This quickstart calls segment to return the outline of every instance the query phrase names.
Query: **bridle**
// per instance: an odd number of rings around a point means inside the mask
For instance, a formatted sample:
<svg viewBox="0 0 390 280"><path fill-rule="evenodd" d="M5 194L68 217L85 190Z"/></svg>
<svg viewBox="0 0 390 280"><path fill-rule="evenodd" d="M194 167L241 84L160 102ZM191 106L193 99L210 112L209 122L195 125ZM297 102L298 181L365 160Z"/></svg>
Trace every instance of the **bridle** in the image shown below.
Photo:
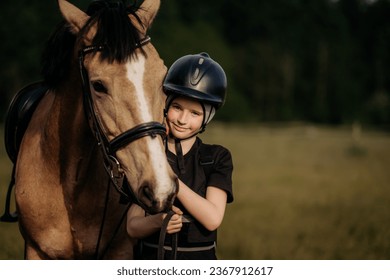
<svg viewBox="0 0 390 280"><path fill-rule="evenodd" d="M143 123L127 130L110 141L105 133L98 114L95 109L92 98L91 91L89 84L88 74L84 66L84 59L86 55L90 53L103 51L106 47L103 45L91 45L93 46L88 46L79 51L79 65L83 89L83 95L84 109L91 129L103 153L104 159L104 166L111 180L118 192L126 198L138 204L141 204L132 190L124 190L122 186L124 178L124 172L119 161L115 155L118 150L143 137L150 136L154 138L158 135L165 137L166 135L166 128L164 124L154 121ZM134 45L134 50L147 44L151 41L151 37L147 36Z"/></svg>
<svg viewBox="0 0 390 280"><path fill-rule="evenodd" d="M119 161L115 155L118 150L139 139L148 136L154 138L158 135L166 138L166 128L164 124L154 121L142 123L120 134L110 141L105 133L99 117L94 107L89 83L88 74L84 66L84 59L87 54L95 52L103 51L105 47L100 45L88 46L79 51L79 65L82 82L83 92L83 98L84 108L89 125L103 153L104 161L104 166L113 184L118 192L122 195L130 202L126 210L123 214L119 222L109 243L103 252L103 257L109 245L113 240L119 229L126 215L130 203L136 203L142 207L142 203L138 199L131 188L123 189L124 172ZM163 247L168 223L174 212L169 211L162 225L160 236L160 246L158 255L159 259L163 258L164 252ZM96 248L95 257L99 259L99 249L105 221L108 203L109 191L109 184L107 190L105 205L103 215L103 220L99 232ZM135 50L147 44L151 41L151 37L147 36L134 46Z"/></svg>

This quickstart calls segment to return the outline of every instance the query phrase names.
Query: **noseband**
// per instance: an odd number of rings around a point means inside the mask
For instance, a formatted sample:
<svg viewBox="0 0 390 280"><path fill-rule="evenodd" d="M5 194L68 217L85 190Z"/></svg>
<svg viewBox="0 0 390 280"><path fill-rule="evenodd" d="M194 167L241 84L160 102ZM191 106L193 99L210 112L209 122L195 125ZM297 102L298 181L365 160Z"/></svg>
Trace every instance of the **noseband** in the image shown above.
<svg viewBox="0 0 390 280"><path fill-rule="evenodd" d="M114 185L119 192L127 198L129 199L129 193L123 190L122 185L124 177L124 173L120 163L116 157L117 150L126 146L137 139L147 136L154 138L158 135L165 137L166 133L166 127L161 123L155 121L142 123L120 134L110 141L105 133L99 117L94 107L89 84L88 74L84 66L84 59L87 54L95 52L103 51L105 47L100 45L86 47L79 52L79 65L83 88L83 95L84 109L91 129L98 142L98 144L102 149L104 157L104 165ZM143 46L149 43L151 38L147 36L134 46L135 49ZM138 203L138 200L134 194L130 190L131 199Z"/></svg>

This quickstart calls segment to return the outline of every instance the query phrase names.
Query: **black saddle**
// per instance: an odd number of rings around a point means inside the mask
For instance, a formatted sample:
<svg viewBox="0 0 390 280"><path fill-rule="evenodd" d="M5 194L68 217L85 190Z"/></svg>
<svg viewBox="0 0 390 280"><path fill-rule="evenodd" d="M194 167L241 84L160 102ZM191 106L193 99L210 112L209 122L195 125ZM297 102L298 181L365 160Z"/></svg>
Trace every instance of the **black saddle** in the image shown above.
<svg viewBox="0 0 390 280"><path fill-rule="evenodd" d="M4 140L7 154L13 163L15 164L22 139L33 113L44 95L47 92L48 88L43 82L36 82L25 87L18 92L13 98L10 104L6 117L4 135L5 139Z"/></svg>
<svg viewBox="0 0 390 280"><path fill-rule="evenodd" d="M22 139L33 114L39 103L49 88L42 82L36 82L25 87L18 92L13 98L8 109L5 122L4 136L6 152L13 163L14 164L10 183L8 188L4 213L0 218L0 222L16 222L18 218L17 212L11 214L10 207L11 195L13 187L15 183L15 169L16 161Z"/></svg>

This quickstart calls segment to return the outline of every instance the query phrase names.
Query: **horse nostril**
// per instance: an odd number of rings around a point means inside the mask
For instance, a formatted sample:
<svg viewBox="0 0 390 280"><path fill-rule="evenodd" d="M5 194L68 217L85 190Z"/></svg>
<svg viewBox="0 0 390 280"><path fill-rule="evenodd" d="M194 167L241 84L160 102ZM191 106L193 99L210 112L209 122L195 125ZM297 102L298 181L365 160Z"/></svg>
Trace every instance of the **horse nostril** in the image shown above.
<svg viewBox="0 0 390 280"><path fill-rule="evenodd" d="M157 202L154 197L153 191L149 185L143 185L145 186L141 186L139 194L141 194L140 195L139 199L142 204L149 209L149 211L154 208L156 208Z"/></svg>
<svg viewBox="0 0 390 280"><path fill-rule="evenodd" d="M142 184L138 191L138 200L141 207L145 209L148 213L153 214L159 213L162 211L166 211L171 209L173 203L177 193L178 189L178 181L174 180L172 183L172 192L160 195L160 198L157 192L157 196L155 190L153 186L145 182Z"/></svg>
<svg viewBox="0 0 390 280"><path fill-rule="evenodd" d="M149 186L144 186L142 187L141 188L141 197L142 197L149 201L150 202L152 202L153 198L153 195L151 191Z"/></svg>

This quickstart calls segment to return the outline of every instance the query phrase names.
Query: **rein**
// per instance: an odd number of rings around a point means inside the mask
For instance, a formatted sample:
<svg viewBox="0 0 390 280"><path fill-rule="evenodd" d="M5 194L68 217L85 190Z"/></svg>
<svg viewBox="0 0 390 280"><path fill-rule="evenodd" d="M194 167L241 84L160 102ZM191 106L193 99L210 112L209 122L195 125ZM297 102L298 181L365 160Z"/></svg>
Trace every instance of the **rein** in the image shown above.
<svg viewBox="0 0 390 280"><path fill-rule="evenodd" d="M126 146L132 142L147 136L154 138L158 135L164 138L166 135L166 128L164 124L154 121L142 123L120 134L110 141L105 133L97 113L93 104L89 83L88 74L84 66L84 59L86 55L90 53L103 51L106 47L99 45L88 46L79 51L79 68L82 81L84 110L90 127L103 153L104 161L104 166L110 178L108 183L102 223L100 227L95 253L95 257L99 259L99 249L106 217L108 205L109 188L112 182L118 192L126 198L130 202L134 202L142 207L142 203L138 199L130 187L126 192L123 187L123 183L125 176L120 163L116 157L116 152L120 149ZM119 223L114 232L112 237L100 257L102 258L108 249L111 243L118 232L121 224L126 216L127 211L131 204L129 204L121 218ZM151 41L151 37L147 36L134 46L135 50L147 44ZM166 227L173 213L168 215L170 217L164 221L165 225L161 228L165 239Z"/></svg>
<svg viewBox="0 0 390 280"><path fill-rule="evenodd" d="M164 260L165 249L164 248L165 237L167 232L167 227L170 220L175 213L174 213L171 209L167 214L163 221L160 232L159 239L157 258L159 260ZM171 258L172 260L176 260L177 256L178 236L177 232L176 233L172 235L172 253Z"/></svg>

